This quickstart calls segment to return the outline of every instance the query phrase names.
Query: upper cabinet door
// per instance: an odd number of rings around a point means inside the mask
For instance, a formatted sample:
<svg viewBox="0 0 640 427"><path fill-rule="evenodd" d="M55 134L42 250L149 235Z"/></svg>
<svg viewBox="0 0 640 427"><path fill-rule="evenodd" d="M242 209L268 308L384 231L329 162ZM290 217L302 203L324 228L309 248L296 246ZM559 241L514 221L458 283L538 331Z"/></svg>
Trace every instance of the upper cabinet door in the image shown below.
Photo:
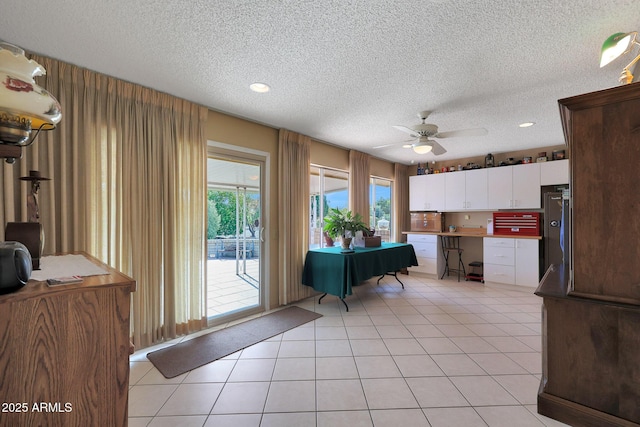
<svg viewBox="0 0 640 427"><path fill-rule="evenodd" d="M416 176L409 176L409 207L410 211L418 211L429 210L428 206L427 197L427 193L426 189L427 185L426 181L429 175L418 175Z"/></svg>
<svg viewBox="0 0 640 427"><path fill-rule="evenodd" d="M569 159L562 159L564 160L549 161L540 163L540 182L541 186L552 185L561 185L569 183Z"/></svg>
<svg viewBox="0 0 640 427"><path fill-rule="evenodd" d="M540 163L529 164L513 166L512 171L513 185L512 204L514 209L539 209L541 205L540 172Z"/></svg>
<svg viewBox="0 0 640 427"><path fill-rule="evenodd" d="M466 196L465 205L465 210L481 210L488 209L488 178L487 169L478 169L476 170L470 170L465 172L465 192Z"/></svg>
<svg viewBox="0 0 640 427"><path fill-rule="evenodd" d="M427 202L430 207L429 210L438 211L445 211L445 174L432 174L430 175L425 175L428 177L427 182Z"/></svg>
<svg viewBox="0 0 640 427"><path fill-rule="evenodd" d="M445 174L445 205L446 211L454 212L465 210L482 210L487 209L487 173L486 169L479 169L477 170L459 171Z"/></svg>
<svg viewBox="0 0 640 427"><path fill-rule="evenodd" d="M513 209L513 204L512 195L513 191L512 174L513 166L504 166L500 167L487 168L487 186L488 190L487 197L488 209Z"/></svg>
<svg viewBox="0 0 640 427"><path fill-rule="evenodd" d="M466 199L465 195L466 187L466 172L451 172L445 174L445 207L446 211L460 211L466 209Z"/></svg>
<svg viewBox="0 0 640 427"><path fill-rule="evenodd" d="M445 185L444 174L434 174L430 175L409 176L409 207L410 211L443 211L445 208Z"/></svg>

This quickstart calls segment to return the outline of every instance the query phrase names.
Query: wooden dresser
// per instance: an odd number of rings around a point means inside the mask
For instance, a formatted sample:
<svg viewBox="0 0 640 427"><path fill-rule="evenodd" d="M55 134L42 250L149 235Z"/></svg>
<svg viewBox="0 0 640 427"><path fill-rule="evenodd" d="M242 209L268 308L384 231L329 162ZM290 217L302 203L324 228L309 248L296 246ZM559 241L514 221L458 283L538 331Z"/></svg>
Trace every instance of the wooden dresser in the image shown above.
<svg viewBox="0 0 640 427"><path fill-rule="evenodd" d="M565 99L559 101L563 127L569 150L571 203L570 222L570 261L563 266L552 266L543 278L535 294L543 297L543 373L538 398L538 412L573 426L640 426L640 265L640 194L638 190L640 162L640 82Z"/></svg>
<svg viewBox="0 0 640 427"><path fill-rule="evenodd" d="M0 296L0 406L0 426L126 426L128 421L130 297L136 286L134 280L87 256L110 274L85 277L82 283L48 287L46 282L31 281L18 292Z"/></svg>

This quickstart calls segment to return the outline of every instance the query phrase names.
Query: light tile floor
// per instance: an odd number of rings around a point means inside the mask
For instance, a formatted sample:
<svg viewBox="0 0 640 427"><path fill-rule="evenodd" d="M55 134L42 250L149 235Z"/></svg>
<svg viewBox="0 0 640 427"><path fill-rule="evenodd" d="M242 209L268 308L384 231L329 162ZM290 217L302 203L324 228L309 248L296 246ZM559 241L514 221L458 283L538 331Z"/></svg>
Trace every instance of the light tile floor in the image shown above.
<svg viewBox="0 0 640 427"><path fill-rule="evenodd" d="M541 301L531 290L514 287L494 287L474 282L442 281L424 276L401 276L405 290L391 277L385 277L379 286L374 278L354 288L354 295L347 297L349 313L337 298L327 295L319 306L317 295L295 305L321 313L323 317L173 379L165 379L146 358L146 353L160 347L143 349L131 357L129 423L130 427L147 426L252 426L302 427L371 426L445 426L559 426L563 424L536 414L536 397L541 374Z"/></svg>

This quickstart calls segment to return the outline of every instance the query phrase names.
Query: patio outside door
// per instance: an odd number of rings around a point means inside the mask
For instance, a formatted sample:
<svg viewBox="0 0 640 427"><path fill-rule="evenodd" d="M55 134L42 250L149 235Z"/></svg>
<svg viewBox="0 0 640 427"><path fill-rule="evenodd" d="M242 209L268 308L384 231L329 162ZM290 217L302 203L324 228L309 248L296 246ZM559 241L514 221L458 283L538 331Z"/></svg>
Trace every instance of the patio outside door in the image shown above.
<svg viewBox="0 0 640 427"><path fill-rule="evenodd" d="M223 319L243 316L262 309L263 294L262 283L263 226L262 215L264 211L261 187L263 168L263 163L259 161L225 156L210 156L207 161L207 312L210 323L217 323Z"/></svg>

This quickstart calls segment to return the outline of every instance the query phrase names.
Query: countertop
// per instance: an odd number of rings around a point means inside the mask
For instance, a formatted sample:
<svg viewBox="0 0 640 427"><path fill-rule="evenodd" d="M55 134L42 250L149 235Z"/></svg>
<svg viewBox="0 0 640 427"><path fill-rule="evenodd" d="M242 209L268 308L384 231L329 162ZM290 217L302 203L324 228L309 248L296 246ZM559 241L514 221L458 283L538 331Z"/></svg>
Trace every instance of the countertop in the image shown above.
<svg viewBox="0 0 640 427"><path fill-rule="evenodd" d="M402 234L423 234L428 235L449 236L470 237L481 238L479 237L500 238L509 238L528 239L541 240L542 236L513 235L503 235L487 234L485 228L469 228L467 229L461 228L454 232L438 232L416 231L403 231Z"/></svg>

